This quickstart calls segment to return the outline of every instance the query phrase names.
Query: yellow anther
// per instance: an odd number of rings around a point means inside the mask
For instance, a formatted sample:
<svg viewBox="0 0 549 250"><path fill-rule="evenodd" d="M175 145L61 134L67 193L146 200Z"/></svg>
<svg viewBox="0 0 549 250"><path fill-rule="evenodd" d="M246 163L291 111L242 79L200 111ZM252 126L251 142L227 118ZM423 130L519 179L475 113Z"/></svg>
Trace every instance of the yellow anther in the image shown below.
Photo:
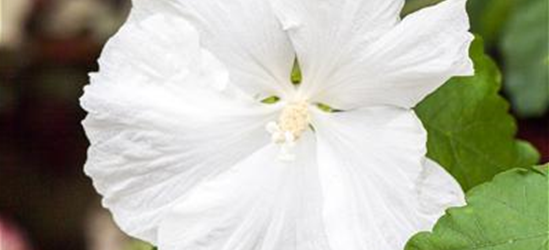
<svg viewBox="0 0 549 250"><path fill-rule="evenodd" d="M308 103L303 101L304 102L296 102L288 104L283 110L280 116L278 121L278 125L281 130L285 132L291 132L294 138L297 140L308 127L311 121L311 117L309 111L309 107Z"/></svg>
<svg viewBox="0 0 549 250"><path fill-rule="evenodd" d="M266 125L266 129L271 135L272 142L280 146L280 150L279 159L283 161L292 161L295 159L294 150L297 141L306 130L308 128L311 121L311 117L309 111L309 104L304 101L300 102L293 102L286 105L282 111L277 122L270 122Z"/></svg>

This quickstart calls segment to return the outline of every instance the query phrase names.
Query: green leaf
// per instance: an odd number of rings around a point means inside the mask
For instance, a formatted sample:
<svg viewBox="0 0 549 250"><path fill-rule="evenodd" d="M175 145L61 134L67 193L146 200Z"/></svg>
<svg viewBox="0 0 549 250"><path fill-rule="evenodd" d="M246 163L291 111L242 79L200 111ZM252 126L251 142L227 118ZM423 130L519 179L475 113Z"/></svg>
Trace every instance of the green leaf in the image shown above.
<svg viewBox="0 0 549 250"><path fill-rule="evenodd" d="M468 3L468 9L471 20L472 30L483 37L489 48L490 47L496 44L500 37L503 29L507 21L511 15L515 7L522 0L470 0Z"/></svg>
<svg viewBox="0 0 549 250"><path fill-rule="evenodd" d="M533 117L540 116L549 110L549 55L548 51L549 45L549 8L547 0L468 0L468 11L471 21L472 31L479 34L485 39L486 47L496 55L503 55L503 63L505 67L505 86L507 94L511 97L514 109L518 115L525 117ZM402 13L406 15L425 7L436 4L443 0L407 0Z"/></svg>
<svg viewBox="0 0 549 250"><path fill-rule="evenodd" d="M504 57L505 69L505 84L515 110L519 115L527 117L540 116L544 114L549 108L549 65L547 61L549 53L549 13L548 0L523 0L521 4L516 6L516 10L509 21L503 37L502 48Z"/></svg>
<svg viewBox="0 0 549 250"><path fill-rule="evenodd" d="M532 166L538 162L540 156L535 149L527 143L515 140L515 136L517 129L514 118L508 113L509 105L498 93L501 86L501 78L498 68L490 58L484 54L482 39L478 38L473 42L470 54L475 64L476 75L472 77L461 77L452 79L442 87L423 101L415 110L427 129L429 135L428 148L428 156L438 162L450 172L459 182L465 190L491 179L497 174L511 168Z"/></svg>
<svg viewBox="0 0 549 250"><path fill-rule="evenodd" d="M490 250L547 250L549 245L548 208L549 200L547 170L548 165L541 167L536 167L530 170L522 169L516 169L500 174L491 182L479 186L471 190L467 195L467 206L449 209L446 214L437 223L432 233L427 232L419 233L408 242L405 250L471 250L475 249Z"/></svg>

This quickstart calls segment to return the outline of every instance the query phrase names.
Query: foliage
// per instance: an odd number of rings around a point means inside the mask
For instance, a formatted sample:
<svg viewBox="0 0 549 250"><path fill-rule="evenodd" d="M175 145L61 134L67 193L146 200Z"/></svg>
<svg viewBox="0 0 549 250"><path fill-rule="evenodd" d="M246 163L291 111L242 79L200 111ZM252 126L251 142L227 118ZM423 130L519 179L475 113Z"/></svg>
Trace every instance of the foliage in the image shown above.
<svg viewBox="0 0 549 250"><path fill-rule="evenodd" d="M547 0L468 0L468 10L471 21L472 31L482 36L485 40L485 47L489 49L490 53L500 59L499 64L505 66L505 91L510 97L514 110L519 116L526 117L542 116L549 108L549 55L548 51L549 45L549 8ZM407 15L424 7L436 4L443 0L407 0L402 15Z"/></svg>
<svg viewBox="0 0 549 250"><path fill-rule="evenodd" d="M505 84L516 112L522 116L540 116L544 114L549 107L549 40L548 31L549 19L548 14L549 8L547 0L524 0L516 9L506 28L503 38L502 48L504 55L505 71Z"/></svg>
<svg viewBox="0 0 549 250"><path fill-rule="evenodd" d="M460 208L454 208L447 211L446 215L439 220L432 233L425 232L416 235L407 243L406 250L451 250L472 249L495 250L539 250L548 249L549 236L548 227L548 187L547 168L549 164L543 167L535 167L529 170L517 169L498 175L492 182L484 184L471 190L467 196L467 206Z"/></svg>
<svg viewBox="0 0 549 250"><path fill-rule="evenodd" d="M474 32L482 35L488 48L492 48L496 46L502 34L502 32L509 18L513 13L514 7L522 0L507 0L503 1L499 0L469 0L468 5L468 11L470 16L472 28Z"/></svg>
<svg viewBox="0 0 549 250"><path fill-rule="evenodd" d="M471 56L475 64L476 76L454 78L422 102L415 110L429 133L428 150L428 155L447 169L460 183L465 190L489 180L495 175L510 168L530 166L538 162L539 156L535 149L525 142L514 140L517 128L514 118L508 113L509 104L498 93L501 86L501 77L498 69L492 60L484 54L482 39L478 38L474 41L471 50Z"/></svg>

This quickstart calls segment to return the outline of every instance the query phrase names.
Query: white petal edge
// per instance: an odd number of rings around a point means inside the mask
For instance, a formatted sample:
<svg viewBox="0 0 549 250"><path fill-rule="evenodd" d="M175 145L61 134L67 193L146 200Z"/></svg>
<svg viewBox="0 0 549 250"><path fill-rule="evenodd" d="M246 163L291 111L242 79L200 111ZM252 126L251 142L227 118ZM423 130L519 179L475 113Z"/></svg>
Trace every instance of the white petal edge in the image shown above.
<svg viewBox="0 0 549 250"><path fill-rule="evenodd" d="M239 96L231 87L226 69L213 55L199 46L198 32L184 20L172 15L156 14L142 18L131 18L108 43L99 61L100 71L91 75L91 82L81 99L81 106L89 113L82 124L91 143L85 168L86 174L92 178L94 186L103 197L103 204L112 211L117 224L129 235L157 244L157 227L164 213L176 199L183 197L198 184L223 172L239 161L270 141L263 125L274 118L277 107L266 107Z"/></svg>
<svg viewBox="0 0 549 250"><path fill-rule="evenodd" d="M238 164L227 173L200 186L188 198L180 200L165 218L160 231L160 250L171 250L191 249L196 250L331 250L328 246L322 224L321 211L322 200L317 170L314 138L310 132L299 141L296 149L297 157L294 162L284 162L277 159L280 148L273 144L266 146Z"/></svg>
<svg viewBox="0 0 549 250"><path fill-rule="evenodd" d="M422 231L430 231L438 219L444 215L445 210L451 207L460 207L466 204L464 191L456 180L441 166L437 162L430 159L426 158L424 164L423 170L417 182L418 198L420 202L420 213L424 216L425 224L424 222L425 227L420 229Z"/></svg>
<svg viewBox="0 0 549 250"><path fill-rule="evenodd" d="M469 76L474 74L473 63L469 56L469 47L474 37L469 31L469 20L466 10L466 0L447 0L434 6L425 8L407 16L392 30L366 49L355 54L354 62L341 66L314 95L313 99L340 109L351 109L370 106L391 105L407 108L413 107L452 77L457 76Z"/></svg>
<svg viewBox="0 0 549 250"><path fill-rule="evenodd" d="M273 13L268 1L246 0L221 1L215 0L187 0L183 1L175 0L133 0L135 12L140 16L145 16L156 13L171 13L186 19L197 29L201 37L201 44L223 62L228 68L232 82L251 97L259 99L274 95L285 97L289 96L295 91L290 81L290 75L295 57L295 53L287 36L283 31Z"/></svg>
<svg viewBox="0 0 549 250"><path fill-rule="evenodd" d="M416 183L422 172L426 145L426 134L419 120L412 111L388 107L377 107L347 112L326 114L316 113L313 121L318 137L318 155L319 173L324 197L323 214L326 230L332 249L361 250L365 249L386 250L402 249L406 241L411 235L424 227L424 218L420 211L420 205L417 195L418 191Z"/></svg>
<svg viewBox="0 0 549 250"><path fill-rule="evenodd" d="M330 84L327 80L339 67L353 62L355 55L393 28L400 21L400 13L405 1L401 0L325 0L321 1L315 0L270 0L277 16L290 37L297 53L303 75L303 81L299 89L305 97L315 93L326 84Z"/></svg>

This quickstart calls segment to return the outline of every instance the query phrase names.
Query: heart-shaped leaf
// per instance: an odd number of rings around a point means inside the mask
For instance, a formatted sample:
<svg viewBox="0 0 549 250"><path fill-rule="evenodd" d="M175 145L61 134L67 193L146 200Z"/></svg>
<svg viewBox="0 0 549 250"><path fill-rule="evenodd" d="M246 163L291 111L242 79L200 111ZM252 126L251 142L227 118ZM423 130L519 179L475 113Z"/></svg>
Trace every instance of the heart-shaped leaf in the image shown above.
<svg viewBox="0 0 549 250"><path fill-rule="evenodd" d="M428 145L428 156L437 161L455 177L466 190L491 179L498 173L512 168L532 166L538 162L539 154L530 144L516 140L515 136L517 129L515 119L508 113L509 105L506 100L499 95L501 84L500 72L495 64L484 52L482 40L478 37L473 43L470 54L474 61L476 74L472 77L459 77L451 80L438 90L423 101L415 110L428 131L429 138Z"/></svg>
<svg viewBox="0 0 549 250"><path fill-rule="evenodd" d="M544 167L536 167L530 170L516 169L500 174L491 182L479 186L471 190L467 195L467 206L460 208L451 208L437 223L432 233L427 232L418 234L409 241L405 249L410 250L471 250L475 249L490 250L547 250L549 245L548 208L549 200L547 170L548 164Z"/></svg>

